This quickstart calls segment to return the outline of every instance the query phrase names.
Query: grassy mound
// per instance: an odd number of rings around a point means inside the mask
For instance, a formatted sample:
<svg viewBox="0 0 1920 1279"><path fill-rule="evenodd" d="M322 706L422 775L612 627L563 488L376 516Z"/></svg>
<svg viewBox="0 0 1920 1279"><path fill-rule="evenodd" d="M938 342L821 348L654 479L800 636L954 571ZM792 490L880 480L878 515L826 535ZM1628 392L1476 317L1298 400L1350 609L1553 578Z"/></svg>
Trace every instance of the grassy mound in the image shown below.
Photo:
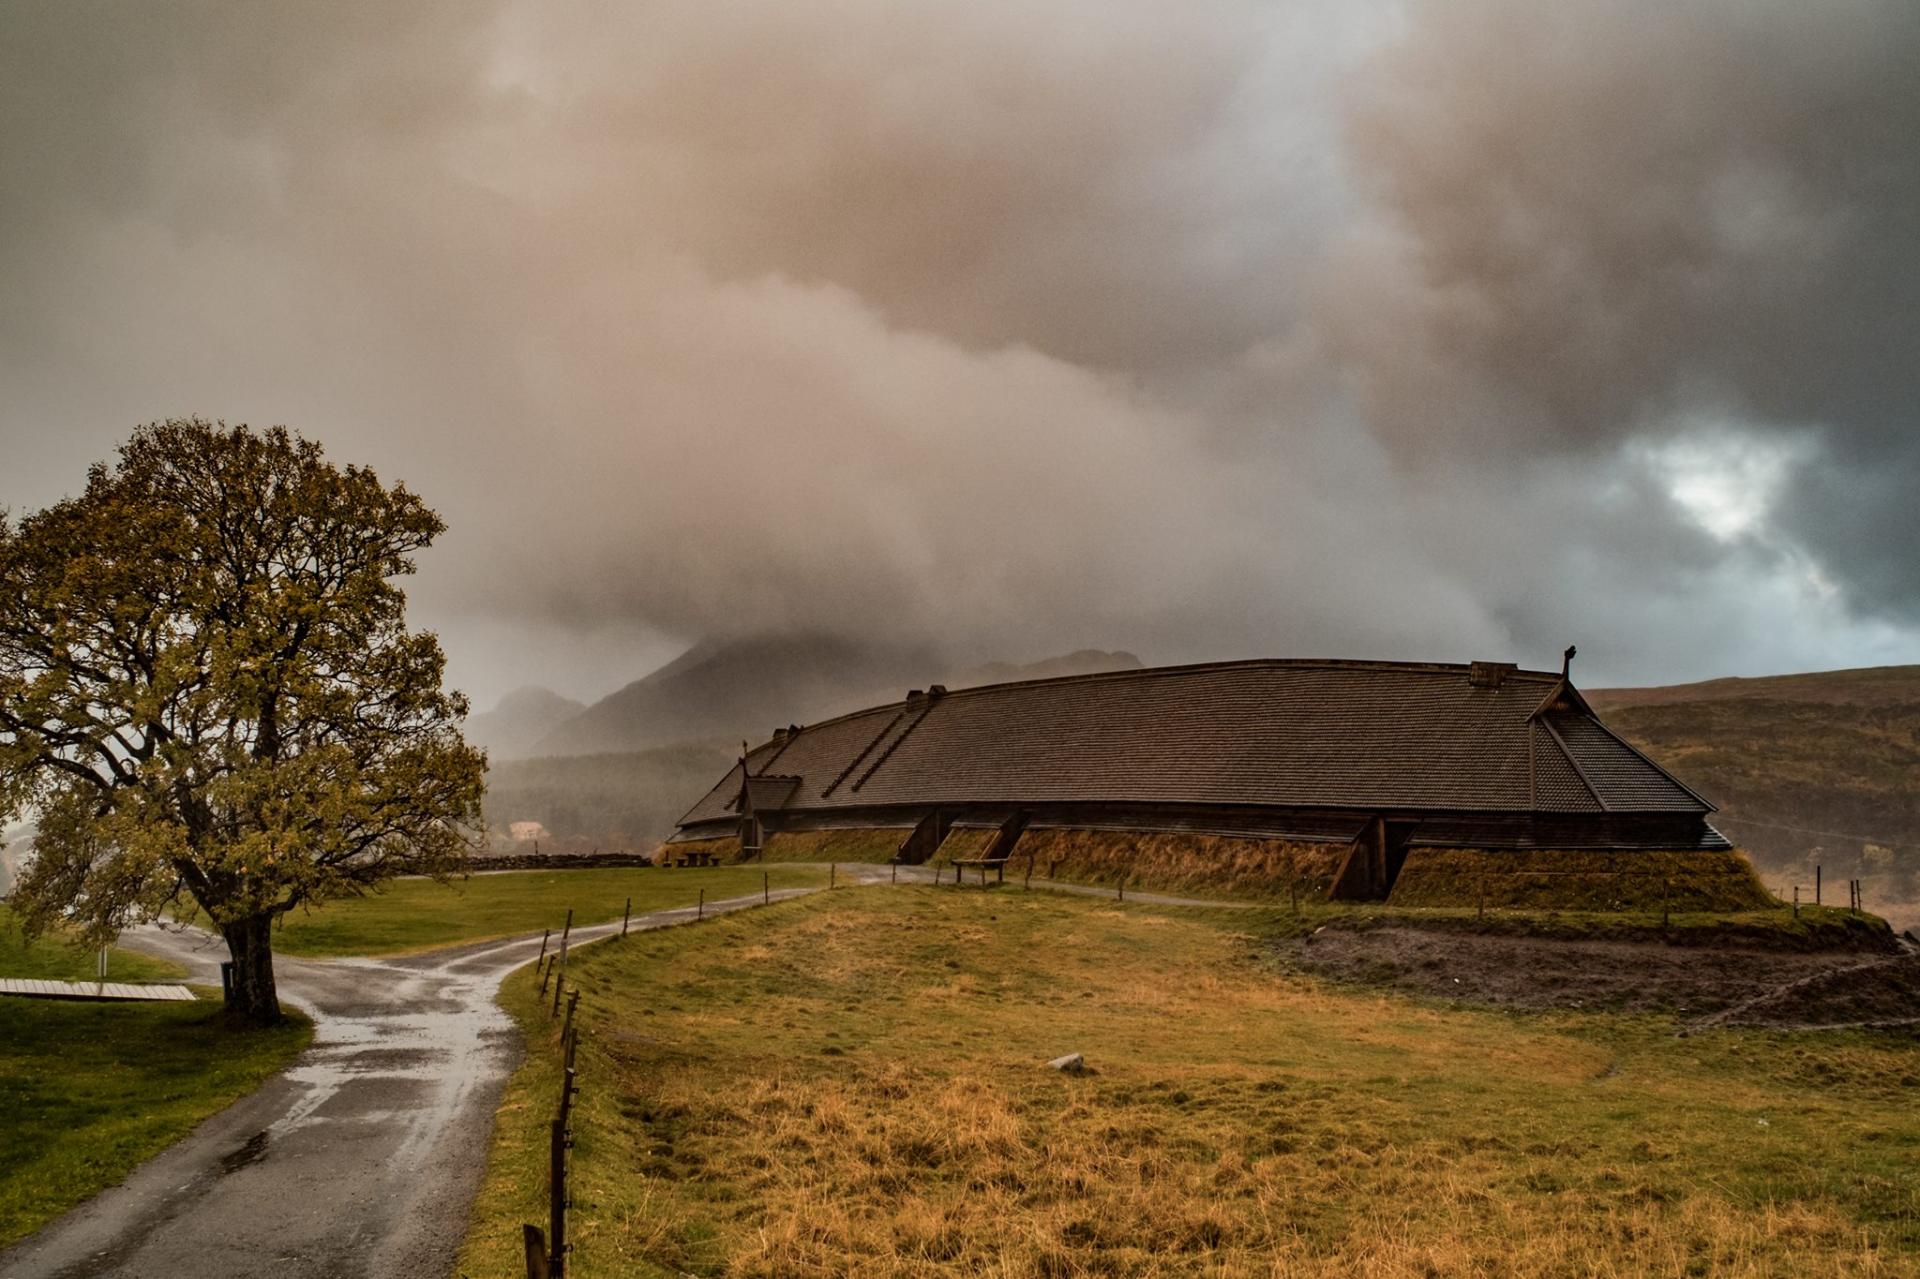
<svg viewBox="0 0 1920 1279"><path fill-rule="evenodd" d="M1739 852L1681 851L1619 852L1606 851L1494 850L1413 848L1389 898L1390 905L1470 907L1483 903L1490 908L1583 911L1652 911L1725 912L1770 909L1780 904L1761 882L1747 858Z"/></svg>
<svg viewBox="0 0 1920 1279"><path fill-rule="evenodd" d="M848 862L885 863L891 860L911 831L910 827L778 832L767 836L763 852L763 860L777 862Z"/></svg>
<svg viewBox="0 0 1920 1279"><path fill-rule="evenodd" d="M1035 876L1096 885L1118 885L1200 896L1237 897L1285 897L1292 887L1304 898L1324 896L1348 850L1344 845L1186 833L1123 832L1079 829L1027 830L1015 847L1013 866L1020 867L1031 856Z"/></svg>

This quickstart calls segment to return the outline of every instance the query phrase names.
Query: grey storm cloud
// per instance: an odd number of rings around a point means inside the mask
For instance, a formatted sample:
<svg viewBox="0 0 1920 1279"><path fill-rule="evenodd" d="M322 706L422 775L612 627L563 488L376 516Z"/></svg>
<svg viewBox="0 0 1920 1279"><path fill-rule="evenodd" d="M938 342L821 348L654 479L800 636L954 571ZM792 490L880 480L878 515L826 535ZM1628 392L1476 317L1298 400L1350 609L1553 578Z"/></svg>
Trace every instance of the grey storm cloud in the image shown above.
<svg viewBox="0 0 1920 1279"><path fill-rule="evenodd" d="M1168 660L1268 652L1547 660L1574 637L1613 677L1643 679L1911 657L1920 598L1912 508L1920 197L1920 12L1910 4L1628 3L1036 3L228 5L0 4L0 450L0 502L19 508L56 498L136 422L179 413L291 424L423 491L453 525L410 589L480 696L528 679L597 692L696 636L788 626L856 630L1013 658L1097 643Z"/></svg>
<svg viewBox="0 0 1920 1279"><path fill-rule="evenodd" d="M1920 608L1920 522L1909 496L1920 477L1920 153L1920 8L1900 0L1853 0L1818 6L1772 3L1541 5L1472 0L1416 7L1408 33L1353 79L1349 133L1360 184L1377 198L1378 242L1393 265L1371 271L1336 323L1341 351L1361 370L1371 421L1394 448L1422 456L1474 447L1582 455L1715 419L1749 437L1790 436L1815 445L1777 510L1778 523L1846 584L1854 607L1912 618Z"/></svg>

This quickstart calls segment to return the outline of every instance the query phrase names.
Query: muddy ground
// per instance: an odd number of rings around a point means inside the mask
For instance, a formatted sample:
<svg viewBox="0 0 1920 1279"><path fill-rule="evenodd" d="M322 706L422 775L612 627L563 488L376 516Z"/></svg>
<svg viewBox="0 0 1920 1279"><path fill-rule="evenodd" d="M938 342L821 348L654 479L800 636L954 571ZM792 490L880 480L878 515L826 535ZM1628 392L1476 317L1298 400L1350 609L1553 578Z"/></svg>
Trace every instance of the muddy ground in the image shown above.
<svg viewBox="0 0 1920 1279"><path fill-rule="evenodd" d="M1356 930L1325 928L1308 938L1279 944L1278 955L1286 964L1320 977L1487 1007L1533 1010L1560 1009L1667 1012L1690 1024L1742 1024L1805 1027L1868 1025L1920 1027L1920 953L1786 952L1744 947L1673 946L1658 942L1594 941L1429 931L1406 925Z"/></svg>

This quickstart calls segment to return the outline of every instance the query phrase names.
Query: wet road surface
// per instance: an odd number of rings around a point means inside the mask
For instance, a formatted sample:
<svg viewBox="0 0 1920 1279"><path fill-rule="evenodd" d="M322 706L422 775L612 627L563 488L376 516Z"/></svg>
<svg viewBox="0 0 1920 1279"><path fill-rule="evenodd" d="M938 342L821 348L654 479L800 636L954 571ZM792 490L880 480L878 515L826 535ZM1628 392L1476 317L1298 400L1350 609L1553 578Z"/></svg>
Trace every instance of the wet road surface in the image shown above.
<svg viewBox="0 0 1920 1279"><path fill-rule="evenodd" d="M484 1166L500 1092L519 1052L512 1021L493 1003L501 979L539 954L541 938L537 936L382 960L275 960L281 998L315 1017L315 1042L290 1068L136 1170L126 1182L97 1196L0 1255L0 1276L76 1279L99 1276L273 1276L286 1279L362 1279L367 1276L433 1277L450 1275ZM224 945L208 934L148 928L129 934L127 943L188 965L192 981L217 985ZM691 907L634 917L635 930L688 922L696 911ZM618 933L617 922L574 930L574 945ZM758 905L758 893L705 906L709 914ZM815 890L793 889L772 893L779 900Z"/></svg>

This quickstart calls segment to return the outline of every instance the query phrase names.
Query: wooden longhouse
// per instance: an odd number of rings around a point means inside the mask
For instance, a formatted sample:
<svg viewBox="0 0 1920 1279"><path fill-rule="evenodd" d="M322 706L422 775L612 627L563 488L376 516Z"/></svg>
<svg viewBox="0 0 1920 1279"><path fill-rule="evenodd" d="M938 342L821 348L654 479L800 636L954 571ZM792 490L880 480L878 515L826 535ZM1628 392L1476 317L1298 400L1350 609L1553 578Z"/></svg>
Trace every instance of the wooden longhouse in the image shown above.
<svg viewBox="0 0 1920 1279"><path fill-rule="evenodd" d="M1333 660L1253 660L1102 673L948 691L937 685L900 700L804 727L791 725L751 751L681 820L673 842L737 839L746 857L783 831L898 831L898 861L924 863L955 830L988 831L984 855L1005 858L1027 831L1175 832L1316 845L1328 850L1326 888L1337 899L1381 899L1390 893L1411 851L1423 849L1725 852L1731 845L1707 820L1714 807L1603 725L1566 672L1528 671L1507 663L1435 664Z"/></svg>

